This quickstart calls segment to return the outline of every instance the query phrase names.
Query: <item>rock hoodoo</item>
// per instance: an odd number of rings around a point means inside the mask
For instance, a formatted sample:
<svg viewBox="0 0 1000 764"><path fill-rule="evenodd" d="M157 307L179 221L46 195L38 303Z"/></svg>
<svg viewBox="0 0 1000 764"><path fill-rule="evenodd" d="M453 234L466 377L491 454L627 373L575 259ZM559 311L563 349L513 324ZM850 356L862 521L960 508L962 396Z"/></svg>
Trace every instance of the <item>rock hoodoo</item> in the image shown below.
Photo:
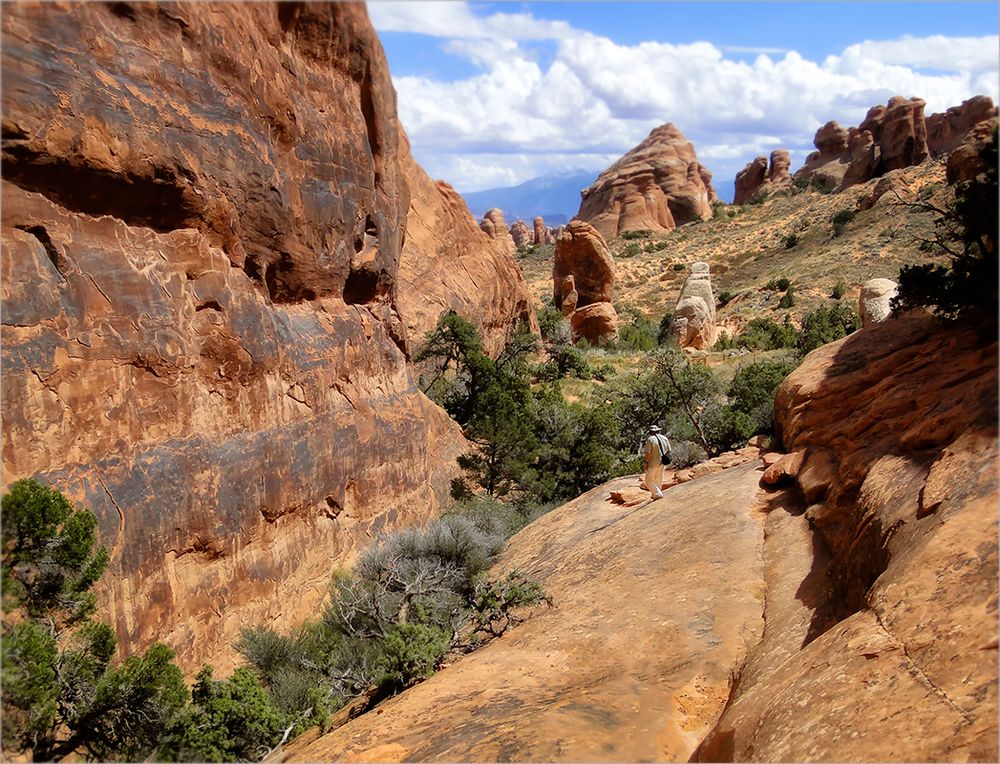
<svg viewBox="0 0 1000 764"><path fill-rule="evenodd" d="M553 299L555 306L571 318L575 338L582 337L596 343L617 338L617 318L612 303L615 278L614 262L609 249L600 233L588 223L573 219L556 240L553 271ZM606 306L574 319L575 313L594 304ZM570 305L575 312L566 313Z"/></svg>
<svg viewBox="0 0 1000 764"><path fill-rule="evenodd" d="M734 204L745 204L753 199L769 195L792 186L792 179L789 173L790 163L790 153L786 150L778 149L771 152L770 161L762 155L756 158L737 174L735 184Z"/></svg>
<svg viewBox="0 0 1000 764"><path fill-rule="evenodd" d="M480 223L480 228L505 251L509 254L513 254L517 251L517 246L507 226L503 213L500 209L495 208L488 211Z"/></svg>
<svg viewBox="0 0 1000 764"><path fill-rule="evenodd" d="M533 221L533 243L537 245L543 245L552 243L551 229L547 228L544 223L544 219L540 216L536 216Z"/></svg>
<svg viewBox="0 0 1000 764"><path fill-rule="evenodd" d="M946 169L946 178L949 183L953 183L970 180L985 169L980 153L983 145L987 143L998 127L998 118L994 116L982 120L966 132L961 143L952 151L948 157Z"/></svg>
<svg viewBox="0 0 1000 764"><path fill-rule="evenodd" d="M382 528L423 520L447 500L454 458L466 448L457 427L416 388L407 361L408 326L416 333L437 315L413 310L414 293L399 299L400 277L426 256L440 264L449 254L423 246L418 228L439 211L461 228L463 216L446 187L430 188L401 157L394 95L384 55L362 4L87 4L10 6L3 11L3 480L37 475L95 511L112 560L98 596L126 654L156 639L172 645L186 669L211 660L221 672L231 667L231 643L245 623L269 623L282 630L311 613L324 596L331 565L346 560ZM483 236L482 263L464 263L474 278L418 287L443 310L456 301L475 306L488 336L525 309L505 253L489 254ZM476 291L496 289L486 301Z"/></svg>
<svg viewBox="0 0 1000 764"><path fill-rule="evenodd" d="M885 278L876 278L865 282L861 287L859 301L859 313L864 327L883 321L891 315L891 301L896 295L898 286L896 282Z"/></svg>
<svg viewBox="0 0 1000 764"><path fill-rule="evenodd" d="M665 232L690 221L711 218L712 204L717 198L711 179L711 173L697 161L694 147L672 123L654 129L644 141L627 153L602 173L593 185L581 192L582 199L577 218L591 224L607 239L631 230L647 230Z"/></svg>
<svg viewBox="0 0 1000 764"><path fill-rule="evenodd" d="M674 310L672 325L673 334L681 348L705 349L711 348L717 337L717 331L715 323L715 300L711 286L709 264L702 262L697 262L691 265L691 271L684 284Z"/></svg>
<svg viewBox="0 0 1000 764"><path fill-rule="evenodd" d="M529 229L526 223L521 220L517 220L510 228L510 234L516 247L519 248L523 245L533 243L534 235L532 229Z"/></svg>

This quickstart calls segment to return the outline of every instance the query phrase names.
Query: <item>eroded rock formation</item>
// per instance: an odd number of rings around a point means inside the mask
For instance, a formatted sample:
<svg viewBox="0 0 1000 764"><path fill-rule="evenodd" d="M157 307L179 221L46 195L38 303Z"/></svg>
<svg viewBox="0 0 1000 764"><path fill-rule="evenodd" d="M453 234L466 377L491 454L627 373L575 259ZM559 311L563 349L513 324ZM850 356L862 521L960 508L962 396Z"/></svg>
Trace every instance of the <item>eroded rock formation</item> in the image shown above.
<svg viewBox="0 0 1000 764"><path fill-rule="evenodd" d="M737 174L735 184L734 204L745 204L756 198L767 196L792 185L792 179L789 173L790 163L790 155L787 150L779 149L771 152L769 160L762 156L756 158Z"/></svg>
<svg viewBox="0 0 1000 764"><path fill-rule="evenodd" d="M980 153L983 147L997 130L998 124L997 116L992 116L978 123L966 132L961 143L948 155L946 170L946 178L949 183L971 180L985 169Z"/></svg>
<svg viewBox="0 0 1000 764"><path fill-rule="evenodd" d="M495 208L488 211L480 223L480 228L494 241L500 246L501 250L511 254L516 253L517 247L507 225L503 213L500 209Z"/></svg>
<svg viewBox="0 0 1000 764"><path fill-rule="evenodd" d="M612 304L615 279L614 262L609 249L600 233L592 226L584 221L572 220L556 240L553 271L553 302L571 321L575 338L583 337L592 342L599 343L617 338L617 316ZM599 309L591 309L575 319L575 313L596 304L604 306Z"/></svg>
<svg viewBox="0 0 1000 764"><path fill-rule="evenodd" d="M536 245L543 245L552 243L552 234L551 229L547 228L544 223L544 219L540 216L536 216L533 221L533 243Z"/></svg>
<svg viewBox="0 0 1000 764"><path fill-rule="evenodd" d="M812 352L781 386L774 406L783 444L801 459L790 471L808 506L802 519L818 530L814 555L775 557L771 564L786 571L779 580L785 596L768 607L763 638L742 667L726 712L695 758L707 761L905 760L918 761L970 760L991 762L997 758L997 345L982 347L974 327L943 329L932 317L909 316L865 329ZM777 515L769 539L797 520ZM801 575L789 576L789 565L801 569Z"/></svg>
<svg viewBox="0 0 1000 764"><path fill-rule="evenodd" d="M710 268L706 262L692 263L691 271L682 288L673 313L672 331L680 348L706 349L711 348L717 337L717 329L715 323L715 300L711 286Z"/></svg>
<svg viewBox="0 0 1000 764"><path fill-rule="evenodd" d="M519 248L523 245L533 243L534 235L532 229L529 229L526 223L521 220L517 220L510 228L510 235L514 242L515 246Z"/></svg>
<svg viewBox="0 0 1000 764"><path fill-rule="evenodd" d="M861 287L859 301L859 313L863 326L867 326L884 321L891 315L891 301L896 295L898 287L897 282L884 278L876 278L866 281Z"/></svg>
<svg viewBox="0 0 1000 764"><path fill-rule="evenodd" d="M515 320L526 321L537 333L537 321L523 276L510 255L480 229L460 194L444 181L433 181L413 159L405 135L400 138L402 171L411 197L397 279L398 291L396 305L405 326L411 354L435 326L441 315L450 310L475 323L481 331L486 351L494 355L500 352Z"/></svg>
<svg viewBox="0 0 1000 764"><path fill-rule="evenodd" d="M602 173L593 185L581 192L582 199L577 218L590 223L607 239L631 230L668 231L687 222L711 218L712 204L717 198L710 172L698 162L693 146L674 125L669 123L654 129L644 141L627 153Z"/></svg>
<svg viewBox="0 0 1000 764"><path fill-rule="evenodd" d="M998 114L997 108L988 96L980 95L964 101L959 105L948 108L945 113L932 114L926 118L926 128L928 148L934 156L951 153L964 142L969 132L982 122L997 118Z"/></svg>
<svg viewBox="0 0 1000 764"><path fill-rule="evenodd" d="M426 246L433 227L466 225L446 186L431 190L410 159L401 164L393 90L381 48L361 4L90 4L12 6L3 12L3 480L38 475L95 511L113 560L102 583L101 606L126 652L158 639L177 648L182 666L195 668L207 659L225 672L232 640L248 622L285 627L312 613L324 595L332 564L345 560L383 527L422 520L443 504L463 441L457 427L416 389L406 362L408 330L418 333L454 302L477 306L486 335L496 337L504 318L525 312L512 269L484 248L461 260L470 278L421 284L398 300L401 246L409 207L413 239L404 250L403 279L434 257L440 271L453 266L444 248ZM434 316L413 306L438 299Z"/></svg>

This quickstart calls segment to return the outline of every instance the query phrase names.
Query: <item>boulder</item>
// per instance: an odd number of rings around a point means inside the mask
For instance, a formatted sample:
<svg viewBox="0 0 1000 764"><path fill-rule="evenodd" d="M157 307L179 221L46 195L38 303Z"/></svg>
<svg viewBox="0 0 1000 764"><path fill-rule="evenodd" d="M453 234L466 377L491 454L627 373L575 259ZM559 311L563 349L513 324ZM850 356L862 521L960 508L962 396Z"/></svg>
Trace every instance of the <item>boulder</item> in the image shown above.
<svg viewBox="0 0 1000 764"><path fill-rule="evenodd" d="M575 289L578 294L578 306L583 307L595 302L612 302L615 281L615 266L609 249L600 233L592 225L580 220L572 220L556 240L553 271L553 301L557 308L561 308L563 280L568 276L574 276Z"/></svg>
<svg viewBox="0 0 1000 764"><path fill-rule="evenodd" d="M666 124L654 129L647 138L604 171L591 186L581 192L582 199L577 218L590 223L607 239L631 230L666 232L684 223L711 218L712 204L717 198L708 170L698 163L694 148L674 125Z"/></svg>
<svg viewBox="0 0 1000 764"><path fill-rule="evenodd" d="M872 324L882 322L892 314L890 305L892 298L897 294L898 284L890 279L882 278L876 278L867 281L862 285L859 300L859 313L861 317L863 326L868 326Z"/></svg>
<svg viewBox="0 0 1000 764"><path fill-rule="evenodd" d="M901 170L893 170L872 183L870 192L859 194L856 204L858 210L866 210L878 205L888 205L912 200L913 190L905 172Z"/></svg>
<svg viewBox="0 0 1000 764"><path fill-rule="evenodd" d="M962 102L959 106L950 107L943 113L932 114L926 118L927 141L929 150L934 157L949 154L959 147L965 140L969 132L981 122L997 118L998 112L990 97L979 95Z"/></svg>
<svg viewBox="0 0 1000 764"><path fill-rule="evenodd" d="M561 310L564 317L569 317L576 309L579 299L579 295L575 288L575 280L573 275L569 275L563 278L560 290L561 298Z"/></svg>
<svg viewBox="0 0 1000 764"><path fill-rule="evenodd" d="M534 238L532 230L528 228L525 222L521 220L517 220L510 228L510 233L516 247L519 248L524 245L529 245L534 243Z"/></svg>
<svg viewBox="0 0 1000 764"><path fill-rule="evenodd" d="M599 302L590 304L576 309L570 316L570 320L574 341L584 338L593 345L598 345L617 340L619 335L616 310L610 302Z"/></svg>
<svg viewBox="0 0 1000 764"><path fill-rule="evenodd" d="M717 331L715 323L715 300L711 286L709 264L702 262L692 264L690 273L683 286L674 310L672 330L680 348L710 349L717 339Z"/></svg>
<svg viewBox="0 0 1000 764"><path fill-rule="evenodd" d="M517 251L517 246L508 228L502 210L495 208L488 211L480 223L480 228L505 251L509 254L513 254Z"/></svg>

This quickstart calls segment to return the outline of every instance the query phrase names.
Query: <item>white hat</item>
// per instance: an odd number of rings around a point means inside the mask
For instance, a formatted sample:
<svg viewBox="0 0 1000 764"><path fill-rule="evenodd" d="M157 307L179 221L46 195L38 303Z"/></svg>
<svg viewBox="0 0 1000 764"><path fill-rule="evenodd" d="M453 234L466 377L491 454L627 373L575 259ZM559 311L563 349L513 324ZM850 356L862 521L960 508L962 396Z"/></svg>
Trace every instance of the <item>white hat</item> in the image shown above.
<svg viewBox="0 0 1000 764"><path fill-rule="evenodd" d="M660 427L654 424L649 428L650 432L657 433L661 431Z"/></svg>

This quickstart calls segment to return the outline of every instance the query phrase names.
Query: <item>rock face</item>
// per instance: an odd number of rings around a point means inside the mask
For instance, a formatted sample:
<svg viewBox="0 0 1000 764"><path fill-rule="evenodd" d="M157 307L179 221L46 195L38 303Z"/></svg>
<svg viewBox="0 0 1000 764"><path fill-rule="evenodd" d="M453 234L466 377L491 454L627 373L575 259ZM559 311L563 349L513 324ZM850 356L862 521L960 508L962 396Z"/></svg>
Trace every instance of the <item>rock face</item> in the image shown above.
<svg viewBox="0 0 1000 764"><path fill-rule="evenodd" d="M517 246L508 229L503 213L500 209L495 208L488 211L480 223L480 228L494 241L498 244L502 251L512 254L516 252Z"/></svg>
<svg viewBox="0 0 1000 764"><path fill-rule="evenodd" d="M869 180L892 170L921 163L929 154L923 109L925 102L918 98L907 99L896 95L884 106L874 106L857 128L844 129L835 121L829 122L817 131L814 141L817 151L810 154L802 168L794 174L796 178L812 179L834 192Z"/></svg>
<svg viewBox="0 0 1000 764"><path fill-rule="evenodd" d="M961 144L948 156L946 171L946 178L949 183L971 180L985 169L980 153L983 145L987 143L998 127L998 119L994 116L978 123L966 133Z"/></svg>
<svg viewBox="0 0 1000 764"><path fill-rule="evenodd" d="M896 294L898 287L897 283L889 279L881 278L875 278L864 283L861 287L859 301L859 312L863 326L867 326L884 321L891 315L891 301Z"/></svg>
<svg viewBox="0 0 1000 764"><path fill-rule="evenodd" d="M727 709L694 758L706 761L997 760L997 744L997 348L979 346L974 328L944 329L929 317L909 316L870 327L812 352L781 386L775 404L777 425L786 448L805 455L793 473L807 505L804 517L821 534L815 548L830 551L798 566L819 574L819 586L805 587L793 577L787 579L785 604L767 609L764 636L742 668ZM823 613L823 598L830 598L836 607Z"/></svg>
<svg viewBox="0 0 1000 764"><path fill-rule="evenodd" d="M426 519L446 500L455 456L465 449L457 427L417 390L406 362L407 344L449 306L489 304L478 314L488 336L497 337L505 317L530 313L513 268L473 230L449 188L431 184L400 151L393 90L381 48L361 4L117 4L14 5L3 12L3 480L38 475L94 510L113 560L99 596L126 652L160 639L175 647L186 669L210 660L225 672L232 638L249 622L285 627L312 613L324 595L330 572L382 528ZM459 255L431 241L442 227L472 251ZM440 280L432 284L419 275L420 267L434 268Z"/></svg>
<svg viewBox="0 0 1000 764"><path fill-rule="evenodd" d="M520 247L526 244L532 244L534 236L532 229L529 229L527 225L524 221L518 220L510 228L510 234L516 247Z"/></svg>
<svg viewBox="0 0 1000 764"><path fill-rule="evenodd" d="M572 220L556 240L553 271L553 299L555 306L571 319L575 338L584 337L592 342L600 342L617 337L617 317L612 305L615 276L614 262L604 239L594 227L580 220ZM591 310L575 320L573 311L579 311L595 304L606 306L598 310Z"/></svg>
<svg viewBox="0 0 1000 764"><path fill-rule="evenodd" d="M715 322L715 299L712 291L709 265L702 261L691 265L691 271L684 284L674 310L672 328L676 340L680 348L706 349L712 347L718 337Z"/></svg>
<svg viewBox="0 0 1000 764"><path fill-rule="evenodd" d="M927 144L932 155L937 156L951 153L961 145L970 131L983 121L997 118L998 112L990 97L981 95L964 101L961 105L951 107L944 113L934 114L927 117L926 122Z"/></svg>
<svg viewBox="0 0 1000 764"><path fill-rule="evenodd" d="M653 130L647 138L603 172L593 185L581 192L582 199L577 218L590 223L607 239L631 230L647 230L664 232L688 222L710 218L712 214L712 204L717 198L708 170L698 163L694 148L674 125L668 123Z"/></svg>
<svg viewBox="0 0 1000 764"><path fill-rule="evenodd" d="M858 210L867 210L877 205L896 204L902 201L912 201L913 190L904 170L893 170L882 177L872 186L870 192L859 195L856 204Z"/></svg>
<svg viewBox="0 0 1000 764"><path fill-rule="evenodd" d="M396 307L405 326L411 355L444 312L453 311L476 324L482 333L485 350L494 356L503 348L512 324L519 320L527 322L537 333L537 321L523 276L510 255L480 229L462 197L446 182L431 180L411 156L405 135L400 137L401 165L410 194L410 205L406 220L406 234L399 265Z"/></svg>
<svg viewBox="0 0 1000 764"><path fill-rule="evenodd" d="M639 476L615 480L545 515L515 537L500 562L500 570L518 568L541 580L556 606L539 610L524 624L380 707L385 713L368 713L313 741L295 741L283 761L684 761L724 707L731 672L761 628L764 514L753 507L759 473L754 462L671 488L659 502L622 505L610 497L637 489Z"/></svg>
<svg viewBox="0 0 1000 764"><path fill-rule="evenodd" d="M745 204L755 198L767 196L792 185L792 179L789 173L790 163L790 155L787 150L779 149L771 152L770 161L762 155L756 158L737 174L735 184L734 204Z"/></svg>

